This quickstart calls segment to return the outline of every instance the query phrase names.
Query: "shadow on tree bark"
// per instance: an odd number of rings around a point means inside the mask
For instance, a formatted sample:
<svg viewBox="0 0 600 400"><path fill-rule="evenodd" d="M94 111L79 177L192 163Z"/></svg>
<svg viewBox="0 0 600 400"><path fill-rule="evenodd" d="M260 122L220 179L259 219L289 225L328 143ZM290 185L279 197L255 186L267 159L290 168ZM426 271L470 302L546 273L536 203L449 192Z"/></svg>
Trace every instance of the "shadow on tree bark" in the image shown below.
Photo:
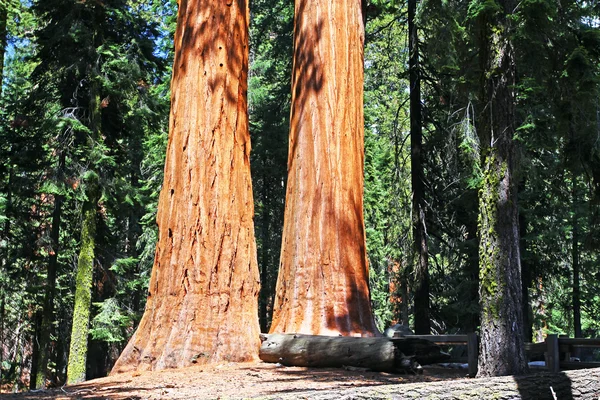
<svg viewBox="0 0 600 400"><path fill-rule="evenodd" d="M372 336L378 334L372 315L369 294L363 202L364 147L363 86L363 56L364 28L360 1L322 3L312 0L300 0L295 5L294 48L294 63L292 77L292 97L286 202L280 266L271 332L328 335L353 335Z"/></svg>
<svg viewBox="0 0 600 400"><path fill-rule="evenodd" d="M174 368L220 361L249 361L257 358L259 343L258 304L259 278L253 220L254 215L250 171L250 143L247 108L248 40L248 8L245 0L216 0L197 2L182 0L179 7L172 86L171 111L164 183L160 195L157 219L159 235L146 309L138 328L113 369L113 373L134 370Z"/></svg>

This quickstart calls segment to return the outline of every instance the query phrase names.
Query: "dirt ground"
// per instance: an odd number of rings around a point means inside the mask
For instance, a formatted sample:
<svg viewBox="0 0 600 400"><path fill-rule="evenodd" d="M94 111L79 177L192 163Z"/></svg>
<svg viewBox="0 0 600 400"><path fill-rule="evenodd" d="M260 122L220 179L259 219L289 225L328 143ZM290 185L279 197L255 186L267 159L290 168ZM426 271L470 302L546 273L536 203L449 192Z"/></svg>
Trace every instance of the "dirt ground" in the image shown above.
<svg viewBox="0 0 600 400"><path fill-rule="evenodd" d="M17 394L0 394L1 400L86 399L222 399L272 398L297 393L299 400L308 394L353 388L464 378L467 371L436 368L425 368L422 375L399 375L384 373L339 369L312 369L297 367L284 367L279 364L258 363L203 365L183 369L118 375L89 381L82 384L36 392L29 392Z"/></svg>

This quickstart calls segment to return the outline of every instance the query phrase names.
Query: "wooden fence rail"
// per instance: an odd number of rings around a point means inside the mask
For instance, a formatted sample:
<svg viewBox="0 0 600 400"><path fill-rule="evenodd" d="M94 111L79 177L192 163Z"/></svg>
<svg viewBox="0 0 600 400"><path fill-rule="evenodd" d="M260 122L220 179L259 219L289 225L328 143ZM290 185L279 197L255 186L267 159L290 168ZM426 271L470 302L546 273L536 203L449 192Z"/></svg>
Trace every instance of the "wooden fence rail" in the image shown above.
<svg viewBox="0 0 600 400"><path fill-rule="evenodd" d="M589 362L571 361L571 356L578 348L591 347L600 348L600 338L585 339L560 337L555 334L547 335L545 342L541 343L525 343L526 354L530 358L537 356L544 356L545 364L545 368L551 372L557 372L561 370L572 369L593 368L600 367L600 362ZM468 367L469 376L474 377L477 373L478 343L478 337L476 333L471 333L464 335L411 335L407 336L429 340L439 345L467 345ZM458 362L464 360L451 359L450 362Z"/></svg>
<svg viewBox="0 0 600 400"><path fill-rule="evenodd" d="M458 335L410 335L405 337L414 337L429 340L438 345L467 345L468 371L469 376L474 377L477 373L478 342L478 337L476 333L468 333L470 334ZM452 361L463 361L461 360L449 360Z"/></svg>

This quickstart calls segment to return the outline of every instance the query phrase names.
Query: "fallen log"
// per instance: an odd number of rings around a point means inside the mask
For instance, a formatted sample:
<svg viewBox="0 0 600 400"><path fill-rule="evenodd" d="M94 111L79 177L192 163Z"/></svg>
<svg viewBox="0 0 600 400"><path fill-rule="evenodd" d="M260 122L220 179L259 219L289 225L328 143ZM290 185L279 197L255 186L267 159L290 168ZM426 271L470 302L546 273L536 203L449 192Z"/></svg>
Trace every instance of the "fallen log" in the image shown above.
<svg viewBox="0 0 600 400"><path fill-rule="evenodd" d="M471 400L490 399L513 400L598 400L600 396L600 368L556 373L542 373L517 377L512 376L475 379L464 379L460 380L374 386L337 390L312 390L308 392L281 393L260 398L264 400L290 400L299 398L313 400L351 399L360 400L415 400L419 399L438 400Z"/></svg>
<svg viewBox="0 0 600 400"><path fill-rule="evenodd" d="M428 340L413 338L362 337L340 337L293 334L272 334L270 335L261 335L262 344L259 353L259 358L265 362L280 363L287 366L318 367L331 367L335 368L348 367L366 368L374 371L397 372L407 371L420 372L421 368L420 362L438 362L446 358L438 346Z"/></svg>

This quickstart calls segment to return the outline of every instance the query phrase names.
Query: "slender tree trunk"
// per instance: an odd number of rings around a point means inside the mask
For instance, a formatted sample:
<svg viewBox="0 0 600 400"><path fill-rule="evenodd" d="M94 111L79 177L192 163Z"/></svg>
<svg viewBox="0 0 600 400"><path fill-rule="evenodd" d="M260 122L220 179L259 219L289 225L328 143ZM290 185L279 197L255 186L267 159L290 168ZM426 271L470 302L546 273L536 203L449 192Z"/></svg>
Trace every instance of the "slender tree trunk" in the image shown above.
<svg viewBox="0 0 600 400"><path fill-rule="evenodd" d="M373 319L369 295L363 201L364 140L363 120L363 59L364 25L360 0L342 0L331 2L322 2L315 0L298 0L295 4L294 57L287 188L281 256L271 332L293 332L322 335L374 335L378 333Z"/></svg>
<svg viewBox="0 0 600 400"><path fill-rule="evenodd" d="M159 201L157 221L159 229L159 236L145 313L136 331L111 372L185 367L195 363L255 360L260 345L258 313L259 274L254 233L252 187L250 175L250 144L247 109L248 33L248 9L245 0L229 1L214 0L200 1L180 0L173 72L170 131L165 170L165 179Z"/></svg>
<svg viewBox="0 0 600 400"><path fill-rule="evenodd" d="M2 95L4 64L5 55L7 43L7 22L8 12L6 4L0 4L0 96ZM5 305L5 291L0 280L0 343L5 343L4 327ZM4 271L7 261L7 255L4 250L0 254L0 271ZM8 239L9 224L8 219L5 223L4 229L0 237L0 241ZM3 364L3 348L0 348L0 366ZM0 386L2 381L2 369L0 368ZM10 181L8 187L8 193L10 197Z"/></svg>
<svg viewBox="0 0 600 400"><path fill-rule="evenodd" d="M535 313L537 317L540 321L540 323L534 333L535 342L540 343L544 341L548 331L547 315L546 304L546 299L544 293L543 282L543 278L540 274L535 280L535 284L537 295L537 299L536 304L534 304Z"/></svg>
<svg viewBox="0 0 600 400"><path fill-rule="evenodd" d="M398 261L391 259L388 263L388 267L387 271L389 278L389 282L388 286L389 290L389 303L392 309L392 318L389 325L394 325L400 323L406 324L403 313L404 306L406 302L402 289L405 284L405 279L401 271L401 266Z"/></svg>
<svg viewBox="0 0 600 400"><path fill-rule="evenodd" d="M8 180L5 190L7 195L6 214L8 217L2 227L2 230L0 234L0 241L5 243L0 253L0 274L3 274L7 269L9 261L8 244L10 237L10 210L12 202L11 190L12 184L12 176L13 174L11 165L9 165ZM0 279L1 312L0 313L0 343L5 343L5 330L4 326L5 316L6 289L4 287L4 279ZM3 361L3 346L0 350L0 366ZM2 376L0 367L0 377Z"/></svg>
<svg viewBox="0 0 600 400"><path fill-rule="evenodd" d="M75 300L67 372L67 384L76 384L86 380L86 367L88 344L89 323L94 260L95 249L96 221L97 204L100 197L98 180L98 176L92 172L88 172L85 181L87 198L83 205L82 216L81 245L77 267Z"/></svg>
<svg viewBox="0 0 600 400"><path fill-rule="evenodd" d="M36 377L38 373L39 360L40 354L39 338L41 329L41 325L42 315L41 310L34 313L32 322L33 326L33 332L30 338L26 339L31 341L31 364L30 377L29 388L34 390L35 386L35 382L31 379Z"/></svg>
<svg viewBox="0 0 600 400"><path fill-rule="evenodd" d="M129 213L127 225L127 235L125 251L128 257L137 259L139 255L137 245L142 230L140 222L144 211L144 206L136 201L133 206L129 209ZM130 181L131 186L134 190L138 190L140 186L139 179L141 175L140 166L142 163L142 154L143 144L141 139L142 135L134 135L129 143L129 152L131 164ZM132 292L131 302L131 306L135 313L143 311L141 303L142 297L146 294L144 289L140 288ZM131 272L131 279L137 279L139 272L139 262Z"/></svg>
<svg viewBox="0 0 600 400"><path fill-rule="evenodd" d="M54 206L50 236L51 246L47 269L47 280L43 308L43 313L40 333L39 338L39 355L37 373L33 378L35 389L46 388L46 378L50 349L50 338L52 331L52 325L54 313L54 300L56 288L57 260L58 260L60 227L61 222L63 197L62 195L56 195L54 201ZM61 151L58 163L58 175L61 176L65 165L65 153Z"/></svg>
<svg viewBox="0 0 600 400"><path fill-rule="evenodd" d="M56 340L56 363L55 367L56 375L56 382L66 382L66 372L68 359L69 331L69 322L63 319L62 321L58 321L58 326L56 330L57 339Z"/></svg>
<svg viewBox="0 0 600 400"><path fill-rule="evenodd" d="M524 349L523 328L521 274L519 247L517 188L514 176L516 166L514 136L515 74L515 56L509 36L511 31L510 16L516 6L513 0L499 0L500 11L482 11L479 17L481 84L480 100L483 107L478 128L482 152L482 167L483 179L479 200L480 270L481 340L478 371L478 376L518 375L525 373L527 366Z"/></svg>
<svg viewBox="0 0 600 400"><path fill-rule="evenodd" d="M519 232L521 233L520 242L520 248L522 272L522 300L523 326L524 340L530 343L533 339L533 326L531 302L529 295L529 289L533 282L532 277L531 270L527 256L527 242L523 237L527 232L527 221L525 216L522 212L519 216Z"/></svg>
<svg viewBox="0 0 600 400"><path fill-rule="evenodd" d="M0 4L0 97L2 94L4 63L5 55L7 44L7 24L8 10L6 4Z"/></svg>
<svg viewBox="0 0 600 400"><path fill-rule="evenodd" d="M474 310L469 312L469 316L465 324L465 328L467 332L476 332L480 324L479 299L479 268L478 245L478 236L476 218L469 218L469 222L467 224L467 252L468 256L467 267L467 276L469 280L469 291L468 295L469 303L477 307ZM476 203L474 205L476 208Z"/></svg>
<svg viewBox="0 0 600 400"><path fill-rule="evenodd" d="M418 32L416 21L417 0L408 0L409 58L410 105L411 168L412 200L412 228L415 252L417 260L416 265L417 269L414 296L415 334L430 334L431 330L429 311L429 287L428 254L425 219L424 182L422 159L422 129L421 92Z"/></svg>
<svg viewBox="0 0 600 400"><path fill-rule="evenodd" d="M92 164L98 160L90 159L91 164L90 168L83 177L85 188L86 199L82 207L82 217L81 246L78 260L76 280L76 287L68 364L67 369L67 384L76 384L86 380L86 367L88 351L88 339L93 277L93 269L95 257L95 248L98 202L100 198L101 190L97 173L93 170L96 166ZM91 82L89 97L89 103L90 117L89 124L91 135L88 139L87 150L89 155L101 138L101 97L97 81L99 74L99 68L98 63L91 65L88 78ZM97 45L103 42L100 37L95 37L93 42Z"/></svg>
<svg viewBox="0 0 600 400"><path fill-rule="evenodd" d="M263 182L262 198L263 202L263 207L261 226L261 234L262 244L260 258L261 259L260 272L262 286L260 296L260 303L259 316L261 332L268 332L269 322L269 317L268 312L270 304L269 303L273 293L267 289L271 286L268 285L269 269L270 265L269 260L269 249L270 245L269 240L269 215L270 205L268 189L266 182Z"/></svg>
<svg viewBox="0 0 600 400"><path fill-rule="evenodd" d="M408 326L409 324L409 295L407 281L405 276L400 283L402 300L403 299L401 307L401 318L402 324Z"/></svg>
<svg viewBox="0 0 600 400"><path fill-rule="evenodd" d="M573 279L573 290L572 294L573 306L573 320L574 334L576 338L583 337L581 325L581 299L580 276L580 256L579 243L580 231L578 217L578 201L577 178L573 173L572 184L572 257Z"/></svg>

